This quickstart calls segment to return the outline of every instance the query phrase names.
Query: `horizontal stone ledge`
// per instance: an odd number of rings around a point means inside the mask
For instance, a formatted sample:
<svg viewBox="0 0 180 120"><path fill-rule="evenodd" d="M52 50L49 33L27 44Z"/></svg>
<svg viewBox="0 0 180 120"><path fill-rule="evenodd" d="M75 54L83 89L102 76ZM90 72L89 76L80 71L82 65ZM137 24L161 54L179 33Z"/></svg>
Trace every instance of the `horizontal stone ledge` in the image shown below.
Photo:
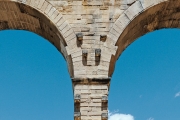
<svg viewBox="0 0 180 120"><path fill-rule="evenodd" d="M111 77L107 78L72 78L71 77L73 84L109 84L111 79Z"/></svg>

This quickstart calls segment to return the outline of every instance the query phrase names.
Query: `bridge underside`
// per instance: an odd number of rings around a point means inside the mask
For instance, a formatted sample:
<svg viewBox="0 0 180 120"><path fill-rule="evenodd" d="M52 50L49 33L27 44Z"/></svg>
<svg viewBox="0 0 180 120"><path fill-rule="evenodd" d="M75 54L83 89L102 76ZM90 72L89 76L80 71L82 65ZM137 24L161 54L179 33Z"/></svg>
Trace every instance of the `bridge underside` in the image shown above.
<svg viewBox="0 0 180 120"><path fill-rule="evenodd" d="M12 29L21 30L25 30L33 32L43 37L48 40L60 51L61 51L60 44L59 36L56 33L56 31L58 31L54 26L48 19L47 17L36 10L23 4L12 2L1 2L0 0L0 30Z"/></svg>

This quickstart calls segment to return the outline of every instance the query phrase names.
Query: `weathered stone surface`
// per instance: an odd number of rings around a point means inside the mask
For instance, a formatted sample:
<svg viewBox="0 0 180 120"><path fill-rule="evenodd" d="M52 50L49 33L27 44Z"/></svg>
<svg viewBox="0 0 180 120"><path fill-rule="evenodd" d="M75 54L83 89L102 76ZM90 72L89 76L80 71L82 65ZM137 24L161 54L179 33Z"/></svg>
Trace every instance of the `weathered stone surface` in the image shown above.
<svg viewBox="0 0 180 120"><path fill-rule="evenodd" d="M81 112L81 119L86 120L90 119L97 120L101 120L101 114L108 111L103 109L108 107L101 101L101 96L108 96L108 91L109 83L105 80L112 76L116 61L129 44L139 37L149 32L163 28L179 28L180 26L179 22L180 16L179 12L180 2L179 0L104 0L106 1L98 0L71 0L73 1L65 0L0 0L0 30L9 29L14 29L27 30L38 34L46 39L56 47L62 54L67 62L70 75L72 79L79 79L80 83L73 82L74 86L74 93L81 96L80 110L75 112ZM77 35L81 35L79 40Z"/></svg>

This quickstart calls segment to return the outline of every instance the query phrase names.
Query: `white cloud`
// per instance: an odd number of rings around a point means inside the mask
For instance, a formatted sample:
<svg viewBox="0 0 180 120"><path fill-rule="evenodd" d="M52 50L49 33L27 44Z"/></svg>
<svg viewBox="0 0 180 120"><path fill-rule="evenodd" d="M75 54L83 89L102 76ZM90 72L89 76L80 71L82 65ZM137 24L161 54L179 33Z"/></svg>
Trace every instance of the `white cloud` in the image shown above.
<svg viewBox="0 0 180 120"><path fill-rule="evenodd" d="M146 120L153 120L155 119L151 117Z"/></svg>
<svg viewBox="0 0 180 120"><path fill-rule="evenodd" d="M109 119L107 120L134 120L134 117L133 116L129 114L125 114L117 113L118 112L113 113L109 112Z"/></svg>
<svg viewBox="0 0 180 120"><path fill-rule="evenodd" d="M175 98L178 97L180 97L180 92L179 92L175 94Z"/></svg>

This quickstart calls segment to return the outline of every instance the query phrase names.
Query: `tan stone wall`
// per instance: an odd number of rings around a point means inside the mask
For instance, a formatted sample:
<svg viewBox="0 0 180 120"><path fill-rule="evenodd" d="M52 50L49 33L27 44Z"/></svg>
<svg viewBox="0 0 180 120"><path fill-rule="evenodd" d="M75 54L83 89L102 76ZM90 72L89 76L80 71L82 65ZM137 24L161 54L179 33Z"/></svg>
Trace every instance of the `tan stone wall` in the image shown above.
<svg viewBox="0 0 180 120"><path fill-rule="evenodd" d="M77 78L108 78L109 71L110 61L112 55L115 55L117 48L117 47L112 44L108 44L113 41L106 40L108 41L101 41L100 39L100 35L107 35L110 31L111 27L112 29L113 24L117 19L131 4L135 2L135 0L127 0L129 1L123 0L74 0L70 1L66 0L61 1L59 0L49 0L49 2L53 5L61 12L63 16L72 28L76 35L78 33L83 33L83 42L77 47L79 48L74 48L77 44L77 40L75 36L73 36L71 40L67 43L71 46L67 47L66 47L68 55L71 55L72 57L73 64L74 68L74 77ZM95 56L95 52L96 48L101 50L101 55L100 59L97 60ZM84 59L82 56L82 50L84 50L88 52L87 57ZM115 32L117 31L113 31L111 32Z"/></svg>

